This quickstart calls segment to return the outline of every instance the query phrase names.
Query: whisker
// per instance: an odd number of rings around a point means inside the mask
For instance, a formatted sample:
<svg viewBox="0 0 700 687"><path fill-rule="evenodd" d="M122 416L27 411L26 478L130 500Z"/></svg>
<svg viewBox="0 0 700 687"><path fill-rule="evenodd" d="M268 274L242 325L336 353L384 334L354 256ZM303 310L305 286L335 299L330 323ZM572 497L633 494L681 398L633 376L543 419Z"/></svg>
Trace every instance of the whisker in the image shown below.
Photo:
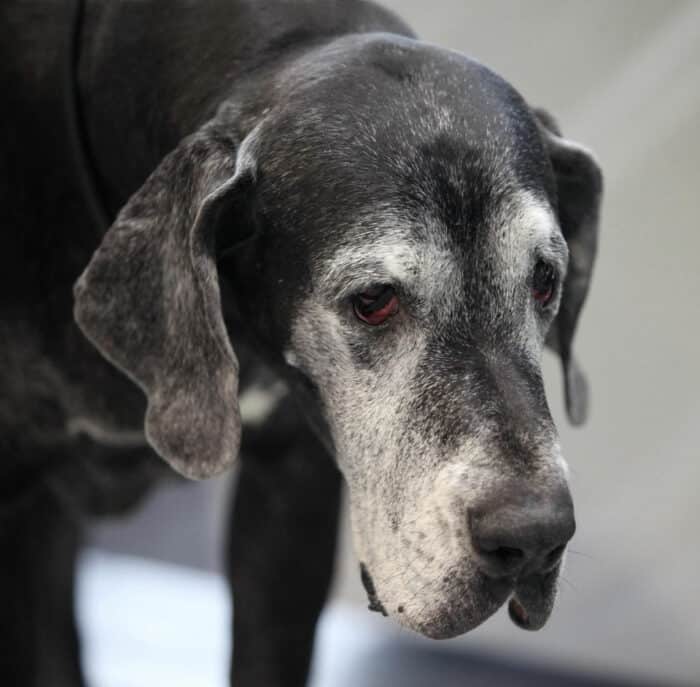
<svg viewBox="0 0 700 687"><path fill-rule="evenodd" d="M579 590L570 580L563 576L560 576L558 580L562 583L566 583L566 584L569 588L575 592L579 593Z"/></svg>

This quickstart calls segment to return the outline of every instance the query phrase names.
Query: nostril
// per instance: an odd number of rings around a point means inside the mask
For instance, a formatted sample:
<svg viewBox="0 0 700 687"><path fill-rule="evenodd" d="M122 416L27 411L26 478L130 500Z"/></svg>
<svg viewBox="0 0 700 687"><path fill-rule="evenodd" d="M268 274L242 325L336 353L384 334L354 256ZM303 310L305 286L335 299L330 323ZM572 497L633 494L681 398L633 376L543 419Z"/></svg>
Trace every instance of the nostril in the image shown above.
<svg viewBox="0 0 700 687"><path fill-rule="evenodd" d="M506 546L502 546L490 551L481 549L481 555L490 558L502 568L504 572L508 572L520 567L525 557L525 553L520 549Z"/></svg>
<svg viewBox="0 0 700 687"><path fill-rule="evenodd" d="M501 545L499 541L486 538L480 538L478 535L473 537L474 547L480 558L482 567L487 574L494 577L502 577L515 574L523 565L526 558L526 554L522 549L512 546Z"/></svg>

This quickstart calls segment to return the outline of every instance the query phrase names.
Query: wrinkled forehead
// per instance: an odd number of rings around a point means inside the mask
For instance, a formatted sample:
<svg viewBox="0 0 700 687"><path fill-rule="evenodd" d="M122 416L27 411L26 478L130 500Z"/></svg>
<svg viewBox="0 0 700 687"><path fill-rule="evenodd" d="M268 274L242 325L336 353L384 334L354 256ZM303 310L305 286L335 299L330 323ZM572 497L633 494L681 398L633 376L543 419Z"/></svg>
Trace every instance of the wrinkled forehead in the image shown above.
<svg viewBox="0 0 700 687"><path fill-rule="evenodd" d="M341 190L360 201L364 189L379 201L400 191L415 198L416 188L428 198L438 184L471 201L470 211L477 211L488 194L512 186L539 189L549 194L554 185L534 115L521 97L507 82L481 64L457 53L413 40L380 34L346 37L305 56L280 74L271 88L278 91L279 106L269 115L270 133L263 144L264 156L276 175L288 182L302 184L311 179L317 183L317 191L335 193ZM466 183L472 189L468 198L462 194Z"/></svg>

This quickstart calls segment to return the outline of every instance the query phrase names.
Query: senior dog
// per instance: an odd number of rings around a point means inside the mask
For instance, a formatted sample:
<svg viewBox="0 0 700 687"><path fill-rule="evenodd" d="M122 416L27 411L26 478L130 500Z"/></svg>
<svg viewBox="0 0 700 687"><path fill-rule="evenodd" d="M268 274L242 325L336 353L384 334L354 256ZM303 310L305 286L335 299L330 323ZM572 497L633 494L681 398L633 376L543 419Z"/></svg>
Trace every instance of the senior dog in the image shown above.
<svg viewBox="0 0 700 687"><path fill-rule="evenodd" d="M578 424L586 414L586 387L572 354L572 341L595 257L601 174L589 152L563 137L551 117L530 107L511 86L477 61L419 41L401 19L369 2L340 0L80 1L62 3L7 0L0 12L5 135L2 144L2 392L3 504L2 513L2 684L72 686L82 683L73 610L73 576L83 514L116 512L132 505L162 473L153 451L186 477L205 478L240 462L227 561L235 595L233 680L237 686L301 685L305 681L316 622L332 575L340 484L348 486L355 545L371 607L430 638L452 637L477 626L509 599L510 616L522 628L539 629L551 613L562 556L575 527L564 462L545 397L539 363L545 342L561 355L569 417ZM269 405L242 429L239 399L267 389Z"/></svg>

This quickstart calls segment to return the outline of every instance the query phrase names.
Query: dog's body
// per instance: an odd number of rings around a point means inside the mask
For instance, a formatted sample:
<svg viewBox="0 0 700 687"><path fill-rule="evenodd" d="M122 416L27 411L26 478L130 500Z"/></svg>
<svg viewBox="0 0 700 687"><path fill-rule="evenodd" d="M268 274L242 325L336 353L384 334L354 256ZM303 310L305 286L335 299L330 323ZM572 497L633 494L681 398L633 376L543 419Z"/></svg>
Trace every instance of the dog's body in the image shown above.
<svg viewBox="0 0 700 687"><path fill-rule="evenodd" d="M299 685L305 681L314 629L331 577L340 482L332 454L350 487L356 541L372 606L433 637L455 635L483 621L516 589L511 611L518 625L540 627L551 609L561 553L574 528L564 468L539 377L539 356L545 337L563 356L571 416L582 418L582 381L571 357L571 340L594 260L600 173L585 151L561 139L549 118L534 114L507 84L481 66L460 56L420 43L396 16L364 2L304 2L114 3L92 0L69 7L12 1L2 9L3 87L8 96L1 210L10 249L3 253L1 437L5 456L3 546L20 552L4 570L1 590L9 595L1 635L7 652L0 679L14 685L75 685L81 682L71 605L73 569L82 513L115 512L132 504L163 472L149 444L182 473L200 478L235 460L241 435L236 395L261 384L272 390L274 402L245 428L230 547L230 576L236 593L234 678L236 685Z"/></svg>

